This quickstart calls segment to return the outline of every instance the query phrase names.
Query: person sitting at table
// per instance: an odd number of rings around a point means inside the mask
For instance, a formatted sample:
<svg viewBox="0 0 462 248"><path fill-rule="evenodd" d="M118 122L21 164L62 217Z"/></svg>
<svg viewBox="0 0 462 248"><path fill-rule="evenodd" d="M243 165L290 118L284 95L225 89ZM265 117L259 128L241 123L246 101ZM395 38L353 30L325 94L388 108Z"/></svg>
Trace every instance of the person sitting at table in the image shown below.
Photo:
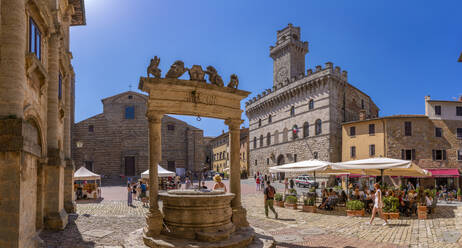
<svg viewBox="0 0 462 248"><path fill-rule="evenodd" d="M318 207L319 209L324 208L327 202L328 194L328 193L327 189L326 189L322 190L321 200L322 199L321 203Z"/></svg>
<svg viewBox="0 0 462 248"><path fill-rule="evenodd" d="M407 205L404 199L404 192L400 192L399 194L398 201L399 199L399 204L398 208L401 213L407 216L409 216L408 209Z"/></svg>
<svg viewBox="0 0 462 248"><path fill-rule="evenodd" d="M359 190L359 188L355 188L355 189L352 195L351 199L354 200L361 200L361 196Z"/></svg>
<svg viewBox="0 0 462 248"><path fill-rule="evenodd" d="M337 202L338 198L338 197L335 192L331 190L330 193L330 194L326 202L327 202L326 206L326 210L333 210L333 209Z"/></svg>
<svg viewBox="0 0 462 248"><path fill-rule="evenodd" d="M340 195L339 202L343 204L346 204L347 200L347 196L344 190L343 189Z"/></svg>
<svg viewBox="0 0 462 248"><path fill-rule="evenodd" d="M425 192L425 203L426 201L427 210L428 214L431 214L432 209L433 205L432 207L433 200L431 196L430 196L428 192Z"/></svg>

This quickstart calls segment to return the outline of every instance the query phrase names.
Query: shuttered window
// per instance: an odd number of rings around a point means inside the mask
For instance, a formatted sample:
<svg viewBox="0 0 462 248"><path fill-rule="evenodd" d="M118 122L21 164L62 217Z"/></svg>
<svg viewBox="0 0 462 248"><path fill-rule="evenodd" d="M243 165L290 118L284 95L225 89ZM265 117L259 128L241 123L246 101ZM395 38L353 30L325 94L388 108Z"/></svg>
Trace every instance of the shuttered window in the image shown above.
<svg viewBox="0 0 462 248"><path fill-rule="evenodd" d="M447 159L446 154L446 150L432 150L432 157L434 161L445 160Z"/></svg>
<svg viewBox="0 0 462 248"><path fill-rule="evenodd" d="M405 136L412 136L412 126L411 122L405 122L404 124L405 132Z"/></svg>

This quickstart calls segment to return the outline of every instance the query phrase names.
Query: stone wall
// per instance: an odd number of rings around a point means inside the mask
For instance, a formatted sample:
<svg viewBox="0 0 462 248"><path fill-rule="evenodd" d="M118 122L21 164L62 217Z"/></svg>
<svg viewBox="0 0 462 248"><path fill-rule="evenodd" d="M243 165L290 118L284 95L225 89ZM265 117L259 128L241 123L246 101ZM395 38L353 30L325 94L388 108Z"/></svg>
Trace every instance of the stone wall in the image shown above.
<svg viewBox="0 0 462 248"><path fill-rule="evenodd" d="M105 112L75 124L73 128L73 137L74 141L73 152L73 158L75 162L76 168L83 166L86 161L93 161L94 172L103 175L105 179L118 180L122 174L125 178L125 156L135 156L135 175L138 176L149 168L149 158L148 121L146 117L146 109L147 95L131 92L125 92L102 100ZM181 168L185 171L196 171L205 161L205 154L203 138L203 131L175 118L165 115L162 119L162 157L161 166L168 169L168 161L174 161L175 168ZM125 107L133 106L135 110L135 119L125 119ZM78 148L75 144L82 141L84 147ZM89 132L89 125L93 125L93 132Z"/></svg>

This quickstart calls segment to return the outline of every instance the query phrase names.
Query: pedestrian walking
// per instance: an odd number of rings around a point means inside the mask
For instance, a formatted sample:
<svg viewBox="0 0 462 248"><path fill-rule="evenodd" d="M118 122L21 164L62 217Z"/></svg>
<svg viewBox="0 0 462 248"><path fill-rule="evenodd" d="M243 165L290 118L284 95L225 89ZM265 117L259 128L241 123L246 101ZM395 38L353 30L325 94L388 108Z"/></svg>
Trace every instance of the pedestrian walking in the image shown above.
<svg viewBox="0 0 462 248"><path fill-rule="evenodd" d="M376 190L374 204L371 217L369 224L371 225L374 219L377 212L378 212L380 218L381 218L386 222L382 225L386 225L388 224L387 219L383 217L382 208L383 204L382 203L382 195L379 184L375 182L374 186Z"/></svg>
<svg viewBox="0 0 462 248"><path fill-rule="evenodd" d="M127 188L128 192L127 205L129 206L133 206L132 203L132 188L129 182L127 182Z"/></svg>
<svg viewBox="0 0 462 248"><path fill-rule="evenodd" d="M141 199L143 203L143 206L148 206L146 195L147 187L145 183L141 182L140 184L141 190Z"/></svg>
<svg viewBox="0 0 462 248"><path fill-rule="evenodd" d="M256 183L256 190L259 191L260 189L260 177L258 176L257 175L255 179Z"/></svg>
<svg viewBox="0 0 462 248"><path fill-rule="evenodd" d="M137 185L138 184L134 183L132 185L132 199L136 200L138 198L136 197L137 191Z"/></svg>
<svg viewBox="0 0 462 248"><path fill-rule="evenodd" d="M286 194L288 192L289 186L288 178L285 178L284 181L284 188L285 186L284 190L284 194Z"/></svg>
<svg viewBox="0 0 462 248"><path fill-rule="evenodd" d="M274 204L273 206L274 200L274 196L276 192L275 188L274 187L270 185L270 180L266 181L266 187L264 191L264 198L265 214L267 218L269 217L268 208L274 213L276 219L278 219L278 215L274 208Z"/></svg>

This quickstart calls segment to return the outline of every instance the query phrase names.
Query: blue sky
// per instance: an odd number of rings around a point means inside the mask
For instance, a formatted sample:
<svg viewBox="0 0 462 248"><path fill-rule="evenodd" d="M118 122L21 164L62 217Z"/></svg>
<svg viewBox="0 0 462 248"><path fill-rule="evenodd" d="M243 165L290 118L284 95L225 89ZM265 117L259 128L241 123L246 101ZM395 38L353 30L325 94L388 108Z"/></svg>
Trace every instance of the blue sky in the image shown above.
<svg viewBox="0 0 462 248"><path fill-rule="evenodd" d="M424 95L431 95L432 99L450 100L462 94L462 64L456 61L462 50L462 1L324 1L210 0L159 1L155 0L85 0L87 25L71 29L71 50L74 56L73 63L76 74L76 122L102 112L101 99L128 90L130 83L137 90L139 76L145 76L149 59L156 55L161 58L160 67L164 75L175 60L182 59L188 67L197 63L203 66L213 65L227 82L231 73L236 73L239 77L241 89L252 92L250 98L272 86L272 60L269 56L269 46L275 44L276 32L290 23L301 27L301 39L309 42L309 52L306 57L306 64L310 69L329 61L348 71L349 82L371 96L380 109L380 116L399 114L424 114ZM214 136L227 129L222 120L204 118L199 122L193 117L178 117L204 130L205 135ZM247 118L243 112L243 118L247 127Z"/></svg>

